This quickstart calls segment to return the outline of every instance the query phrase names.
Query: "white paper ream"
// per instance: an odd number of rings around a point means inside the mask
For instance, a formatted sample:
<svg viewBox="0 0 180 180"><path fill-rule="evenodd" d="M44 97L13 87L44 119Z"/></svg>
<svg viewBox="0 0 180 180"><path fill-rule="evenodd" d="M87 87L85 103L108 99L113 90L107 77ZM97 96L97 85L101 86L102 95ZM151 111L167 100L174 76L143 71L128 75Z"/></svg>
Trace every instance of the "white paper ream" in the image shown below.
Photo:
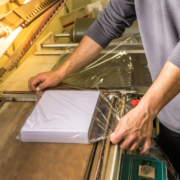
<svg viewBox="0 0 180 180"><path fill-rule="evenodd" d="M24 142L45 142L68 143L81 143L85 144L88 143L88 133L91 122L97 102L98 101L99 93L98 91L67 91L49 90L51 91L46 91L25 123L21 130L21 140Z"/></svg>

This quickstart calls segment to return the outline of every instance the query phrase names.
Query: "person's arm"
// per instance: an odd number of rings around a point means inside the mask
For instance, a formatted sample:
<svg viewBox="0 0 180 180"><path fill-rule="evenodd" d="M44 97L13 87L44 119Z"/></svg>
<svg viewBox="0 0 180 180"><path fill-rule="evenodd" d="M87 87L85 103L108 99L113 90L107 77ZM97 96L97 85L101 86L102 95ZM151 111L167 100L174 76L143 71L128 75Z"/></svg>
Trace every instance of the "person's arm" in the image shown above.
<svg viewBox="0 0 180 180"><path fill-rule="evenodd" d="M131 150L136 150L141 142L145 143L144 144L144 149L140 153L145 153L149 149L151 145L151 138L153 126L153 121L161 109L177 95L180 91L180 68L169 61L167 61L161 72L156 80L144 96L140 102L137 107L132 110L123 117L121 119L115 131L112 135L110 140L115 144L120 143L120 147L123 149L126 149L130 147Z"/></svg>
<svg viewBox="0 0 180 180"><path fill-rule="evenodd" d="M31 78L28 83L29 87L29 88L31 91L42 90L48 87L52 87L57 85L66 77L90 61L98 55L103 49L102 47L93 40L87 36L85 36L79 45L74 52L64 64L56 71L41 73L36 76Z"/></svg>
<svg viewBox="0 0 180 180"><path fill-rule="evenodd" d="M105 9L100 13L97 19L87 32L87 35L99 44L104 48L110 43L112 39L116 39L120 37L121 37L125 30L125 28L127 28L131 27L133 23L136 19L136 13L135 9L134 0L112 0L107 4L106 9Z"/></svg>
<svg viewBox="0 0 180 180"><path fill-rule="evenodd" d="M76 70L92 60L94 58L114 39L122 36L123 32L124 32L125 28L130 27L136 19L136 16L134 4L134 0L111 0L108 4L106 8L100 14L98 18L95 22L91 27L87 33L87 36L85 36L77 48L67 61L57 71L41 73L34 77L30 78L28 85L30 90L33 91L38 90L42 90L46 88L55 86L60 83L63 79Z"/></svg>

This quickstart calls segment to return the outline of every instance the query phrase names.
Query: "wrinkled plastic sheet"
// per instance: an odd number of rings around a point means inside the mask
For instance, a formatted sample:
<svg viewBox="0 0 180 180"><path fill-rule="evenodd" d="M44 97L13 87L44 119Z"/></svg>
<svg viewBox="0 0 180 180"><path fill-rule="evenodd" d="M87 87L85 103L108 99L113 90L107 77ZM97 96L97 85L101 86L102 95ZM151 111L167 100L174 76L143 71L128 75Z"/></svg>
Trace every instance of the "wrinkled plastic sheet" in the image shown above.
<svg viewBox="0 0 180 180"><path fill-rule="evenodd" d="M146 74L141 74L140 79L141 77L142 85L147 78L149 86L151 82L150 74L145 71L144 70L147 70L147 62L143 60L146 57L139 56L136 54L130 54L122 48L123 43L128 42L133 44L134 41L137 41L136 35L131 36L123 39L123 41L117 46L112 49L108 49L108 53L102 55L87 65L81 68L77 71L66 78L61 84L54 88L49 88L46 90L90 90L94 89L100 91L99 99L97 104L92 118L93 126L90 134L87 141L84 143L93 143L100 140L110 137L120 120L122 116L130 111L133 107L130 102L134 99L132 96L132 91L128 89L123 89L119 87L124 87L126 88L131 87L132 83L133 76L133 72L136 68L136 71L143 70ZM145 154L148 156L162 161L166 165L168 172L168 176L170 180L176 180L178 175L175 170L165 154L159 147L152 138L152 144L150 150ZM38 103L42 97L44 92L37 92L36 96ZM60 59L60 63L55 66L53 70L57 70L56 69L65 62ZM82 134L77 134L72 136L73 139L82 137ZM67 53L66 53L61 57L68 56L69 49L67 49ZM143 148L143 144L141 144L138 149L140 150ZM38 113L41 113L41 108L39 108ZM132 63L137 61L139 63ZM114 51L118 51L117 53ZM39 122L41 123L41 119Z"/></svg>
<svg viewBox="0 0 180 180"><path fill-rule="evenodd" d="M116 47L107 48L107 52L96 59L68 77L61 84L54 88L49 88L49 90L60 90L64 89L75 90L85 90L94 89L99 91L101 88L108 89L104 92L100 90L100 94L92 119L93 128L91 127L92 131L90 134L86 143L96 142L97 141L109 137L114 130L120 119L122 115L122 111L127 107L124 107L124 101L123 99L126 93L126 91L118 88L117 90L108 90L111 89L115 89L125 83L124 87L131 86L131 78L132 60L131 56L127 56L128 60L122 58L128 53L124 50L121 50L122 44L127 42L131 44L137 40L133 34L132 36L124 38L122 40ZM42 105L37 104L34 115L30 115L31 118L27 120L25 127L28 127L32 129L38 125L44 122L51 122L45 115L42 120L41 115L45 113ZM74 140L74 137L79 138L79 143L81 142L80 139L83 135L78 133L70 138ZM43 92L38 92L37 97L40 102L43 95ZM62 57L68 56L69 48ZM60 65L54 67L54 71ZM117 103L121 103L121 105L117 105ZM63 61L61 65L65 62ZM38 141L38 138L35 140ZM69 124L73 126L73 124ZM53 106L53 104L50 105Z"/></svg>
<svg viewBox="0 0 180 180"><path fill-rule="evenodd" d="M88 139L84 139L84 136L87 135L87 132L81 133L78 132L74 134L69 137L72 141L66 142L65 141L62 143L81 143L85 144L94 143L100 140L102 140L110 137L110 136L114 131L122 116L127 113L134 108L133 107L131 103L131 101L137 98L132 96L131 91L125 90L121 89L123 90L107 91L100 91L99 94L98 102L96 104L95 108L91 122L90 130L88 133ZM160 161L166 165L167 170L167 174L170 180L176 180L178 176L177 172L176 172L168 158L153 139L151 141L151 148L147 151L145 155L152 158L160 160ZM39 106L36 113L35 117L32 118L36 119L39 117L38 121L31 122L31 128L32 128L38 124L44 124L44 121L48 122L49 121L53 121L53 120L46 118L44 119L40 118L43 113L41 106ZM40 102L45 92L37 92L36 96L37 98L37 102ZM55 141L49 141L47 138L46 141L40 141L41 142L60 142L55 139L53 140ZM69 120L69 126L73 126L74 128L73 118L70 122ZM138 150L142 150L143 148L143 144L139 145ZM55 90L49 90L52 91L61 91L63 90L59 90L57 87L53 89ZM80 90L76 91L79 92L83 94L84 91L78 91ZM54 114L55 116L58 114Z"/></svg>
<svg viewBox="0 0 180 180"><path fill-rule="evenodd" d="M150 74L147 66L147 62L145 54L143 48L132 44L139 42L137 39L140 37L136 35L131 37L126 37L121 38L118 46L108 46L105 50L105 52L100 54L93 60L89 63L67 77L63 81L59 86L61 86L61 89L66 89L70 88L71 89L77 87L77 89L109 89L118 89L134 87L147 87L151 86L152 82ZM71 47L68 47L65 52L60 58L56 65L54 66L52 70L56 70L68 59L72 52ZM128 43L130 45L123 45Z"/></svg>
<svg viewBox="0 0 180 180"><path fill-rule="evenodd" d="M44 93L38 94L39 101L31 114L28 118L26 122L21 131L21 140L25 142L44 142L67 143L81 143L86 144L93 143L100 140L107 138L112 134L121 117L123 113L125 100L124 98L125 94L125 90L114 92L85 91L75 91L49 90Z"/></svg>

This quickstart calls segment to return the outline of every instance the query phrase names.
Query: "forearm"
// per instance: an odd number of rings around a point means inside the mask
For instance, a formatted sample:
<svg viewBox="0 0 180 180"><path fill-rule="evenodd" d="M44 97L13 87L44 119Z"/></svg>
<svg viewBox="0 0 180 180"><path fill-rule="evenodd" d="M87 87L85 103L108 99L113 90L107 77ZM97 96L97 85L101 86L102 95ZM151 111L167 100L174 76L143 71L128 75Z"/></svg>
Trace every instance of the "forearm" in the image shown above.
<svg viewBox="0 0 180 180"><path fill-rule="evenodd" d="M69 58L58 70L54 71L41 73L31 78L28 82L29 90L34 91L39 90L37 91L42 90L48 87L53 87L57 85L61 82L63 81L63 79L67 77L67 76L75 71L84 65L89 62L97 56L103 49L102 47L93 40L87 36L85 36L78 46L74 52Z"/></svg>
<svg viewBox="0 0 180 180"><path fill-rule="evenodd" d="M69 58L57 71L57 72L61 77L63 79L81 67L89 62L97 56L103 49L102 47L90 38L87 36L85 36L82 40L79 45L73 53Z"/></svg>
<svg viewBox="0 0 180 180"><path fill-rule="evenodd" d="M122 149L130 148L132 151L137 149L140 143L144 143L144 147L141 153L145 153L151 146L151 139L153 126L152 122L161 109L177 95L180 91L180 68L168 61L167 62L156 80L142 99L136 108L132 109L129 113L122 117L119 123L111 137L111 142L115 144L119 144Z"/></svg>
<svg viewBox="0 0 180 180"><path fill-rule="evenodd" d="M170 62L168 60L156 80L142 99L139 104L139 108L145 110L148 115L152 116L156 116L162 108L172 100L180 91L180 68L179 68Z"/></svg>

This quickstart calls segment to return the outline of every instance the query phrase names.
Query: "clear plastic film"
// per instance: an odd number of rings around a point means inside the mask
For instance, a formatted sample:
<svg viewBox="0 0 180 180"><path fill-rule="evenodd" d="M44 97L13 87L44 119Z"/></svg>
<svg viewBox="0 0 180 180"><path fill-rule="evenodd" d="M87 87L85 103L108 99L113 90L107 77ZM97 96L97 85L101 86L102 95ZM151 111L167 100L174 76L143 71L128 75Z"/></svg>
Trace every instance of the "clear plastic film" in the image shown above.
<svg viewBox="0 0 180 180"><path fill-rule="evenodd" d="M67 115L70 114L72 109L76 109L75 114L85 114L89 116L89 112L82 109L86 106L90 107L88 103L95 103L94 108L91 109L91 117L86 125L88 128L84 134L78 126L75 130L72 129L77 125L70 117L68 122L66 122L68 127L63 131L69 131L68 139L73 141L67 141L67 143L91 143L109 137L115 128L123 114L125 107L124 108L125 101L124 97L127 91L119 87L129 88L131 86L132 72L133 69L132 64L133 59L135 60L136 55L127 53L124 46L128 46L128 50L136 48L129 46L135 42L140 41L139 35L133 35L128 37L124 37L111 43L98 57L88 64L66 78L61 84L54 88L50 88L47 90L59 90L60 94L64 88L64 90L81 90L83 94L86 90L90 91L94 89L99 92L99 98L92 102L87 97L90 95L85 96L83 101L81 96L76 94L73 96L67 96L65 101L65 95L61 95L61 99L58 99L58 94L57 97L52 97L52 94L47 97L45 102L43 92L38 92L37 97L38 102L32 114L28 118L24 126L21 131L21 137L22 141L29 141L55 142L66 142L66 135L62 134L58 136L58 139L48 137L54 132L59 130L55 127L58 120L61 116L64 117L66 116L55 112L65 111ZM54 70L61 66L69 56L70 52L74 50L68 48L53 69ZM48 139L42 139L36 138L35 134L39 135L44 133L44 131L48 131L50 134L47 133ZM66 110L63 106L61 100L64 99L64 103L68 102ZM141 61L146 61L144 54L140 57ZM60 109L53 110L53 106L62 108ZM55 101L50 104L47 102L53 100ZM30 140L30 133L34 137ZM59 140L61 135L63 136L62 141ZM46 91L44 96L48 95L48 91ZM49 115L50 108L52 116ZM83 106L84 100L87 103ZM50 130L45 127L52 127ZM48 107L43 107L46 103ZM142 50L142 46L138 50ZM81 122L79 126L83 126ZM78 98L73 98L78 95ZM106 89L103 92L102 89ZM81 109L83 111L77 111ZM62 122L66 119L65 117ZM51 133L49 132L53 129ZM73 130L73 133L70 131Z"/></svg>
<svg viewBox="0 0 180 180"><path fill-rule="evenodd" d="M41 92L37 94L38 103L29 117L21 130L21 140L25 142L44 142L67 143L71 143L86 144L93 143L100 140L110 137L123 114L125 99L126 90L100 92L98 91L82 91L66 90L68 91L60 90L50 90L43 93Z"/></svg>
<svg viewBox="0 0 180 180"><path fill-rule="evenodd" d="M147 62L142 47L139 42L141 42L140 37L136 35L131 35L133 36L121 38L121 41L116 44L107 47L102 54L101 54L90 63L67 77L61 84L54 88L48 88L45 93L51 90L54 91L74 91L83 92L95 90L99 92L99 97L94 101L95 103L93 113L90 121L91 121L86 132L77 132L68 136L71 141L63 141L63 143L82 143L89 144L110 137L122 116L130 111L133 107L131 104L131 100L133 100L131 87L134 86L149 87L152 83L149 71L147 67ZM148 156L160 160L165 163L168 170L168 175L172 180L177 177L176 172L169 162L163 155L164 154L154 141L152 139L152 145L150 149L147 153ZM38 125L43 125L50 122L53 122L53 118L49 120L46 115L43 121L38 114L45 114L41 106L37 106L43 98L45 92L38 92L36 95L37 99L36 112L30 122L26 121L30 129ZM67 59L73 50L72 48L67 48L65 54L61 56L59 62L54 66L53 70L58 69ZM39 142L60 142L60 135L57 139L50 138L50 134L44 134L49 140L40 141L38 137L34 137L34 140ZM73 118L68 122L71 127L75 126ZM75 109L81 107L74 105ZM22 129L20 136L22 141ZM84 115L89 113L83 111ZM57 102L57 97L53 99ZM63 135L64 139L67 139L64 134ZM66 101L70 101L68 97ZM61 109L57 109L57 111L61 111ZM57 116L56 112L53 116ZM53 131L57 131L55 127ZM39 135L38 131L35 135ZM71 106L74 101L71 101ZM141 149L142 145L138 148Z"/></svg>
<svg viewBox="0 0 180 180"><path fill-rule="evenodd" d="M70 88L70 89L74 88L81 89L116 89L129 88L133 86L142 86L149 87L152 82L150 74L147 66L147 62L141 40L139 35L133 35L129 37L123 37L120 39L115 40L105 49L93 60L89 63L70 75L65 79L63 81L59 86L59 88L64 89ZM59 60L52 70L57 70L69 57L74 50L74 47L67 47L65 55L61 56Z"/></svg>
<svg viewBox="0 0 180 180"><path fill-rule="evenodd" d="M140 97L132 96L131 91L125 90L113 90L115 91L109 90L99 91L98 97L90 124L87 132L75 132L73 135L71 131L69 136L63 135L69 138L63 139L61 138L62 134L57 138L57 133L51 140L50 134L44 136L45 140L42 140L39 133L38 135L29 141L42 142L68 143L88 144L96 142L103 139L109 138L113 132L120 120L122 116L134 108L132 107L131 101ZM167 175L170 180L174 180L178 179L178 175L168 158L153 139L151 141L151 148L146 152L145 156L155 159L160 160L164 164L167 169ZM36 111L33 115L29 122L25 122L29 125L29 128L33 128L40 124L43 125L51 121L52 123L55 119L47 119L49 118L41 115L45 113L43 107L35 105ZM57 86L54 90L48 90L44 92L41 91L36 93L37 101L39 103L44 95L44 93L52 92L62 92L65 90L59 90ZM75 123L80 123L75 121L75 119L68 119L67 117L68 126L75 127ZM80 90L76 90L76 92L80 93L85 102L84 92L88 93L89 91ZM139 144L138 151L143 150L143 144ZM27 141L27 139L24 139L21 134L21 141ZM64 92L74 92L74 90L67 90ZM72 99L66 97L67 102ZM60 98L59 106L62 102L62 98ZM50 100L47 105L51 106ZM98 91L91 91L97 94ZM57 114L52 115L56 118ZM147 166L145 170L149 170ZM58 102L58 99L54 100ZM60 112L63 109L59 109ZM73 104L77 107L77 105ZM84 123L80 124L80 126ZM21 132L22 134L22 129Z"/></svg>

